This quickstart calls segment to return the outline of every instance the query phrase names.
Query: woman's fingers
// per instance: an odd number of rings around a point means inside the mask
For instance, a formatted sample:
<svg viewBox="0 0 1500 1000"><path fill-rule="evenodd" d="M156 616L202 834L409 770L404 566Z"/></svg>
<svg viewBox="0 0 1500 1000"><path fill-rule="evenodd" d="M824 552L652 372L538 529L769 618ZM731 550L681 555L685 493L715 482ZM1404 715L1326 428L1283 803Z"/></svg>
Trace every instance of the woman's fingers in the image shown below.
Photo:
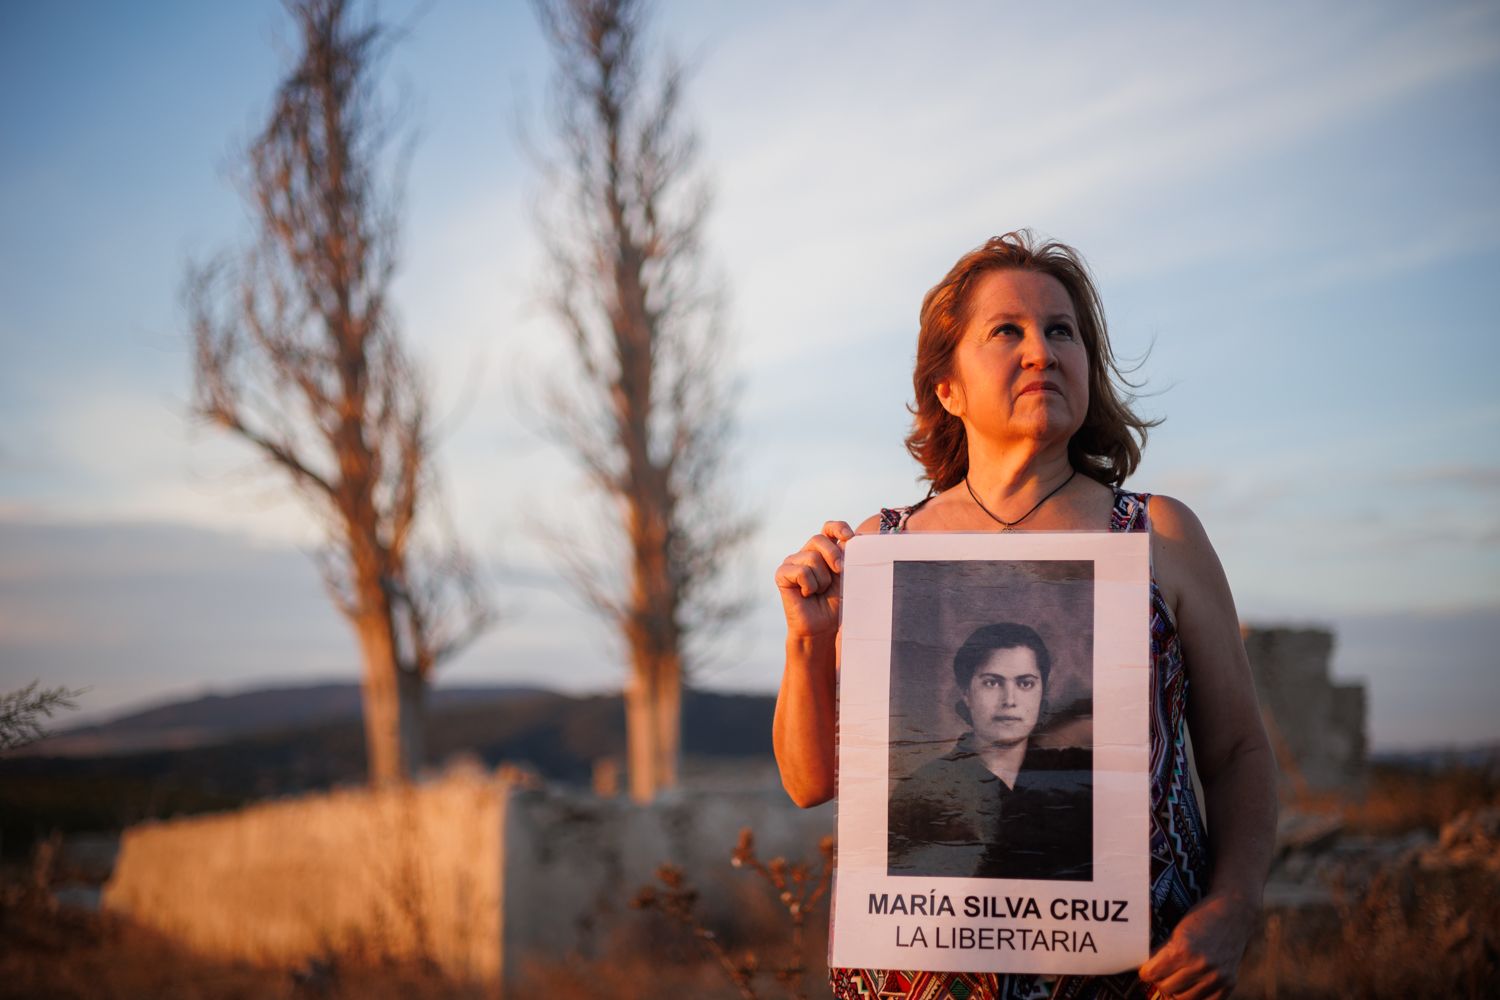
<svg viewBox="0 0 1500 1000"><path fill-rule="evenodd" d="M841 521L829 521L824 524L821 534L840 542L846 541L854 536L855 532L847 522Z"/></svg>
<svg viewBox="0 0 1500 1000"><path fill-rule="evenodd" d="M1169 986L1160 983L1155 984L1159 996L1172 1000L1229 1000L1233 992L1219 981L1214 979L1192 980L1188 979Z"/></svg>
<svg viewBox="0 0 1500 1000"><path fill-rule="evenodd" d="M1139 978L1154 985L1161 994L1174 1000L1224 1000L1233 993L1238 956L1243 952L1243 939L1231 934L1220 909L1208 902L1200 904L1187 914L1169 939L1139 970Z"/></svg>
<svg viewBox="0 0 1500 1000"><path fill-rule="evenodd" d="M824 562L833 572L841 572L843 567L843 554L841 542L826 534L813 535L803 548L802 552L813 552L821 555Z"/></svg>
<svg viewBox="0 0 1500 1000"><path fill-rule="evenodd" d="M805 557L800 553L786 560L777 572L777 585L783 589L797 589L803 597L810 597L826 590L832 580L832 574L819 557Z"/></svg>
<svg viewBox="0 0 1500 1000"><path fill-rule="evenodd" d="M1191 996L1196 1000L1203 988L1211 982L1210 972L1205 966L1175 968L1167 975L1155 981L1154 985L1165 995L1174 999Z"/></svg>
<svg viewBox="0 0 1500 1000"><path fill-rule="evenodd" d="M800 628L808 621L823 622L831 613L836 616L836 605L832 603L838 597L840 574L843 568L843 543L855 533L844 521L829 521L796 552L786 557L775 573L777 587L781 590L790 627L795 621Z"/></svg>

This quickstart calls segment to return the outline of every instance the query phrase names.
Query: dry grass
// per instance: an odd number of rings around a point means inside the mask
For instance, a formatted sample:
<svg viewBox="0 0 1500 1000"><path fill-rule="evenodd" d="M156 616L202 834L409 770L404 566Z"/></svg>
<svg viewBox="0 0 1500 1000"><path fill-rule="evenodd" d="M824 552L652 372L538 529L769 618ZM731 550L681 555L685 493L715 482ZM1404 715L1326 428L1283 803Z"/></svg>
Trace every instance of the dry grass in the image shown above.
<svg viewBox="0 0 1500 1000"><path fill-rule="evenodd" d="M329 955L291 967L212 958L192 951L163 934L116 915L60 911L11 883L0 897L0 1000L139 1000L144 997L165 1000L402 1000L478 1000L483 994L468 985L451 981L428 965L369 954Z"/></svg>
<svg viewBox="0 0 1500 1000"><path fill-rule="evenodd" d="M1349 832L1389 837L1421 829L1435 834L1442 825L1465 811L1500 802L1500 771L1495 768L1457 766L1437 769L1376 765L1372 767L1368 792L1362 799L1338 804Z"/></svg>
<svg viewBox="0 0 1500 1000"><path fill-rule="evenodd" d="M705 958L688 937L665 920L642 917L635 927L615 935L601 956L593 958L576 957L569 961L521 961L515 997L545 997L551 1000L595 1000L604 996L616 1000L654 1000L661 997L679 997L706 1000L740 1000L742 993L727 981L715 963Z"/></svg>
<svg viewBox="0 0 1500 1000"><path fill-rule="evenodd" d="M1492 769L1457 767L1434 770L1385 766L1374 768L1368 793L1361 802L1331 803L1346 825L1343 839L1304 865L1305 879L1319 879L1334 890L1332 905L1267 914L1263 935L1251 945L1241 969L1240 997L1291 1000L1316 997L1357 998L1494 997L1500 980L1500 779Z"/></svg>
<svg viewBox="0 0 1500 1000"><path fill-rule="evenodd" d="M655 1000L662 997L681 997L696 1000L742 1000L746 993L727 976L719 962L707 954L693 932L678 919L655 907L631 915L613 928L606 944L595 957L574 956L565 961L520 960L515 997L546 997L550 1000ZM775 968L797 964L789 952L791 933L784 905L758 880L747 878L735 884L732 921L715 922L711 928L726 954L738 965L758 970L756 995L767 1000L795 994L775 981ZM809 923L800 958L804 971L797 984L809 1000L829 999L826 974L827 930L826 911L820 910Z"/></svg>
<svg viewBox="0 0 1500 1000"><path fill-rule="evenodd" d="M1253 944L1242 969L1240 997L1280 1000L1321 997L1350 998L1493 997L1500 978L1500 879L1494 871L1467 866L1426 871L1414 859L1383 873L1366 891L1348 890L1331 912L1274 914L1267 916L1264 936Z"/></svg>

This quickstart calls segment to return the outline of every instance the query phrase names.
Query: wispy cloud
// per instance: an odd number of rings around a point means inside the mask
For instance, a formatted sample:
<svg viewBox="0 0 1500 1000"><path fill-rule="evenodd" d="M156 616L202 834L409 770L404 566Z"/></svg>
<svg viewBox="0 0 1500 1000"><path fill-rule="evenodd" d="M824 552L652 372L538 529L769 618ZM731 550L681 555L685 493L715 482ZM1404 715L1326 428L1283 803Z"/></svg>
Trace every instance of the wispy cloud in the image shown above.
<svg viewBox="0 0 1500 1000"><path fill-rule="evenodd" d="M1397 474L1395 478L1398 482L1416 485L1430 484L1453 485L1470 488L1487 493L1500 491L1500 465L1488 464L1446 464L1406 470Z"/></svg>
<svg viewBox="0 0 1500 1000"><path fill-rule="evenodd" d="M1489 8L1347 8L1312 19L1302 7L1272 4L1155 15L1137 8L1091 11L1084 31L1078 9L903 7L877 19L842 4L808 14L796 33L745 30L729 63L706 68L702 101L728 113L713 120L710 147L720 168L723 198L714 233L735 278L740 319L756 333L757 364L839 350L895 350L908 344L920 295L961 249L1002 228L1034 223L1083 244L1111 281L1135 280L1225 261L1256 260L1274 269L1298 220L1292 205L1268 205L1220 191L1214 215L1200 220L1172 210L1179 192L1217 183L1222 175L1263 165L1420 94L1500 63L1500 21ZM1324 235L1315 264L1286 262L1274 281L1283 292L1289 275L1305 286L1387 275L1494 244L1493 209L1432 221L1433 232L1398 249L1371 241L1366 232ZM743 75L752 57L779 70L748 89ZM942 38L942 45L915 45L918 38ZM1141 252L1143 225L1151 251Z"/></svg>

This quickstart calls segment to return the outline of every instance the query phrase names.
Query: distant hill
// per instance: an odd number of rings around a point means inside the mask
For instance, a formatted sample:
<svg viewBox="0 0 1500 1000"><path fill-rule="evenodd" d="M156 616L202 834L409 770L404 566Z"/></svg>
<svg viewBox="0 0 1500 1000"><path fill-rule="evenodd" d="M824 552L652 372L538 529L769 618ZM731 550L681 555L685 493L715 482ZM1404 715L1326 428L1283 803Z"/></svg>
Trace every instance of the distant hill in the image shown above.
<svg viewBox="0 0 1500 1000"><path fill-rule="evenodd" d="M356 684L267 689L193 699L67 732L29 748L29 754L0 756L0 850L13 858L48 831L116 830L146 819L236 807L252 800L361 782L365 774L364 736ZM624 711L620 696L572 696L546 690L496 687L432 691L428 714L428 760L436 765L463 754L492 767L504 762L519 764L554 782L587 786L596 759L625 756ZM770 732L775 697L688 691L684 701L684 756L717 771L743 772L771 768Z"/></svg>
<svg viewBox="0 0 1500 1000"><path fill-rule="evenodd" d="M227 694L212 694L135 711L107 721L63 730L21 751L28 756L98 756L140 751L195 748L254 734L361 718L361 689L357 683L329 682L306 685L272 687ZM429 692L429 711L441 711L450 707L542 694L545 690L537 687L478 686L435 689Z"/></svg>

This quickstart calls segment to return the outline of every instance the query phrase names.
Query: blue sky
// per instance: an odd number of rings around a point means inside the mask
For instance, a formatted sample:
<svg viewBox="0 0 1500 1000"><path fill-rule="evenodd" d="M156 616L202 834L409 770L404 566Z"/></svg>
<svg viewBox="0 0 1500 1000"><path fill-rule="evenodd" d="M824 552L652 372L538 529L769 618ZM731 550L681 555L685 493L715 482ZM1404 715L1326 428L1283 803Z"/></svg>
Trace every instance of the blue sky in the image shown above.
<svg viewBox="0 0 1500 1000"><path fill-rule="evenodd" d="M902 445L918 301L960 253L992 234L1026 224L1079 246L1097 272L1119 354L1142 358L1146 413L1163 417L1132 486L1180 496L1200 514L1220 550L1246 621L1328 624L1338 632L1335 672L1370 683L1373 740L1387 746L1500 738L1500 397L1493 388L1500 351L1494 297L1500 254L1500 14L1495 4L1018 5L1005 3L660 5L656 38L695 65L689 102L716 195L709 245L730 294L730 341L744 388L737 489L765 518L753 550L730 567L759 600L699 674L709 687L772 690L781 650L771 568L827 517L858 518L921 495ZM355 650L307 559L314 527L240 448L184 420L190 376L179 290L186 262L241 243L251 231L230 170L267 109L291 32L276 3L57 4L0 6L0 432L0 688L32 680L92 686L79 718L195 691L287 679L357 675ZM588 536L597 517L566 460L529 430L515 398L561 351L537 304L541 261L530 208L541 185L515 138L546 96L547 54L527 4L439 1L381 8L410 29L386 76L415 131L397 298L405 335L424 361L449 430L441 456L451 519L485 561L506 621L443 672L445 682L556 682L581 691L619 686L622 668L606 633L582 620L534 536L541 511Z"/></svg>

